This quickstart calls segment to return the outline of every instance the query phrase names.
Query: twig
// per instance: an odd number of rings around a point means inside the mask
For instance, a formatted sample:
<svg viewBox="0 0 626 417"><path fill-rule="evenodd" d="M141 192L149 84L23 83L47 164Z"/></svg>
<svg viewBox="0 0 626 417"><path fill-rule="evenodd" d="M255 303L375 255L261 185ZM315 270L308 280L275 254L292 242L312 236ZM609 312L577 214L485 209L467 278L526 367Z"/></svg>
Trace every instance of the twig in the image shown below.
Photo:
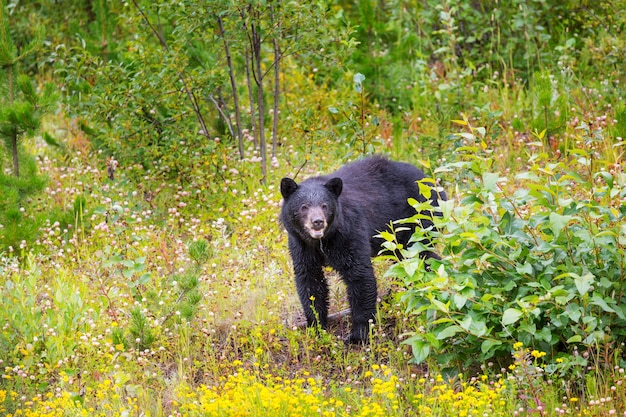
<svg viewBox="0 0 626 417"><path fill-rule="evenodd" d="M199 122L201 126L201 134L207 138L210 138L209 132L201 112L197 99L188 85L182 69L176 72L178 77L181 82ZM169 53L170 50L164 37L152 24L145 13L141 8L137 2L137 0L133 0L133 3L141 15L142 17L153 33L158 39L164 50Z"/></svg>

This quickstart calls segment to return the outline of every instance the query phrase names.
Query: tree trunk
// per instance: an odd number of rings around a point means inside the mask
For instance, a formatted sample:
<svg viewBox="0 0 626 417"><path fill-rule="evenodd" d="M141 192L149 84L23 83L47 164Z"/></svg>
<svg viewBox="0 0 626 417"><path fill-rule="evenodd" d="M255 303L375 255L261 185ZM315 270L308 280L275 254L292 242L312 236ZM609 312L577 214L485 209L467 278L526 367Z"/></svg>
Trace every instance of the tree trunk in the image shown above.
<svg viewBox="0 0 626 417"><path fill-rule="evenodd" d="M220 35L222 37L228 66L233 97L235 118L236 130L240 159L244 159L244 149L243 138L241 128L241 120L239 102L234 70L231 57L230 48L225 35L223 23L223 19L218 14L217 18Z"/></svg>
<svg viewBox="0 0 626 417"><path fill-rule="evenodd" d="M251 67L249 51L246 47L245 54L246 75L247 81L248 91L250 106L251 132L253 139L253 145L254 149L258 149L258 142L256 122L255 105L254 94L254 90L251 79Z"/></svg>
<svg viewBox="0 0 626 417"><path fill-rule="evenodd" d="M254 71L255 81L257 85L257 96L258 122L258 130L260 145L261 168L262 176L262 182L265 183L267 175L267 153L264 129L264 102L263 75L261 64L261 35L255 24L251 24L251 38L253 57ZM257 16L257 21L260 21L260 17Z"/></svg>
<svg viewBox="0 0 626 417"><path fill-rule="evenodd" d="M279 78L280 72L280 47L278 41L279 33L275 33L273 38L274 56L274 88L273 111L272 143L272 158L275 158L277 153L278 131L279 103L280 91L280 82ZM272 23L276 25L276 30L280 30L280 24L276 22L275 18L273 5L270 5L270 10Z"/></svg>

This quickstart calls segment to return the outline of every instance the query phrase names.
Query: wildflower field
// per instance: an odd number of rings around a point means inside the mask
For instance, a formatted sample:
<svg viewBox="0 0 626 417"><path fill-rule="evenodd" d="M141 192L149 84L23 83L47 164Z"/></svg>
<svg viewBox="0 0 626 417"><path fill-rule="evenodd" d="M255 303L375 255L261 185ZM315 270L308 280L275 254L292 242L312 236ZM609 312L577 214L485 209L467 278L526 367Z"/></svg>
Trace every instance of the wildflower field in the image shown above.
<svg viewBox="0 0 626 417"><path fill-rule="evenodd" d="M0 416L626 416L626 177L623 166L626 125L626 3L487 1L353 2L76 1L59 8L56 1L3 2L0 29L0 328ZM307 328L296 292L285 232L278 220L281 202L279 183L284 176L298 179L333 171L345 163L373 153L418 165L446 191L450 199L439 207L434 230L416 232L411 247L398 246L393 231L381 234L390 250L373 260L379 287L378 311L366 345L346 345L350 324L345 287L335 272L327 268L333 317L329 331ZM426 267L419 255L423 233L432 235L441 258ZM417 212L432 207L413 202Z"/></svg>

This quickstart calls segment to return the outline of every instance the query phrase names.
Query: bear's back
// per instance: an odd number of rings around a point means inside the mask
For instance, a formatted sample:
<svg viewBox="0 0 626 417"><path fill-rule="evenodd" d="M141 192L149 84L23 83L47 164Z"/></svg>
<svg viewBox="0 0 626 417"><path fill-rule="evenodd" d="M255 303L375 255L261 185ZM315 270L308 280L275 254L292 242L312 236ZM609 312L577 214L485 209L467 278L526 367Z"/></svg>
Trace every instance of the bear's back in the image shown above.
<svg viewBox="0 0 626 417"><path fill-rule="evenodd" d="M340 205L345 209L357 212L366 218L372 249L372 256L376 255L380 249L381 239L372 238L376 234L389 229L390 222L401 219L410 218L416 214L415 209L408 204L408 199L413 198L422 202L427 199L420 194L417 182L425 177L424 172L414 166L407 163L392 161L380 156L375 156L360 160L344 166L334 173L326 176L326 180L337 176L343 180L343 191L339 198ZM412 232L408 231L399 234L398 238L400 242L406 244Z"/></svg>

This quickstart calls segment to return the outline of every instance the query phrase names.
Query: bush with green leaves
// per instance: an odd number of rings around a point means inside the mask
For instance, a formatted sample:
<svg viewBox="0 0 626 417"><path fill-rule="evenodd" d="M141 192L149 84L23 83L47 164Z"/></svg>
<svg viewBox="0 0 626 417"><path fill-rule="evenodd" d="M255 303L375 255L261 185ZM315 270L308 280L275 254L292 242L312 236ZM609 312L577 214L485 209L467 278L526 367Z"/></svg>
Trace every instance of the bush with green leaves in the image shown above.
<svg viewBox="0 0 626 417"><path fill-rule="evenodd" d="M519 342L547 353L549 358L572 355L575 350L597 352L601 347L616 346L626 338L626 222L626 177L620 169L602 170L593 159L593 140L581 128L580 147L569 151L569 157L553 161L544 152L531 156L528 164L529 170L518 174L511 183L492 170L493 156L484 141L484 128L472 128L466 119L458 122L468 127L460 136L465 144L456 150L456 160L438 170L454 177L461 189L457 199L441 203L441 217L435 219L437 241L443 246L443 259L430 261L430 269L423 267L423 261L418 255L420 244L402 249L403 259L389 269L386 275L400 279L406 288L402 295L408 313L426 322L404 342L412 346L415 362L421 362L430 357L445 367L466 365L509 356L513 343ZM414 241L422 241L425 232L417 230ZM419 211L429 208L415 202L415 208ZM387 246L393 247L393 236L389 235Z"/></svg>

